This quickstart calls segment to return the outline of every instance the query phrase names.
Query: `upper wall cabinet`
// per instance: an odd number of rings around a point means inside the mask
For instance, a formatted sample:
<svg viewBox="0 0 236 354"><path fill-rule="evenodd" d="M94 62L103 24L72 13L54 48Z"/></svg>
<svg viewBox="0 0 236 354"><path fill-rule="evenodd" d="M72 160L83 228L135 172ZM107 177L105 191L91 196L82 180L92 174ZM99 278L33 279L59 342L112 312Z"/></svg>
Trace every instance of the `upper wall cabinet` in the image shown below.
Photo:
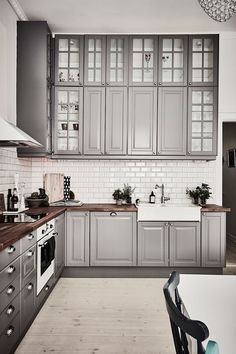
<svg viewBox="0 0 236 354"><path fill-rule="evenodd" d="M217 88L213 87L195 87L190 89L189 88L188 105L188 155L216 155L217 122Z"/></svg>
<svg viewBox="0 0 236 354"><path fill-rule="evenodd" d="M208 35L190 36L189 39L189 85L198 86L217 86L218 76L218 37L215 35L212 36Z"/></svg>
<svg viewBox="0 0 236 354"><path fill-rule="evenodd" d="M94 35L96 36L85 36L85 54L84 77L84 84L90 86L105 86L105 63L106 55L105 51L106 47L106 36L100 36Z"/></svg>
<svg viewBox="0 0 236 354"><path fill-rule="evenodd" d="M161 36L159 39L159 74L158 85L169 86L183 86L187 85L187 36Z"/></svg>
<svg viewBox="0 0 236 354"><path fill-rule="evenodd" d="M129 49L129 85L134 86L157 86L157 36L130 36Z"/></svg>
<svg viewBox="0 0 236 354"><path fill-rule="evenodd" d="M55 37L55 85L74 86L83 86L83 36L69 36L61 35Z"/></svg>
<svg viewBox="0 0 236 354"><path fill-rule="evenodd" d="M106 75L106 85L117 86L123 86L127 85L128 77L128 36L107 36L107 52Z"/></svg>

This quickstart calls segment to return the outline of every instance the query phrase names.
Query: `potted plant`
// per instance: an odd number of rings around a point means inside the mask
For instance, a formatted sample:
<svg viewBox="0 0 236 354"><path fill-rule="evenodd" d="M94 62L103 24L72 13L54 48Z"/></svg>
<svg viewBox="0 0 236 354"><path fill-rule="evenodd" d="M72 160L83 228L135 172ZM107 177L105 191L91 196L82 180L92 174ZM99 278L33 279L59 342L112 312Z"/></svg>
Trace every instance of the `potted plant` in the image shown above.
<svg viewBox="0 0 236 354"><path fill-rule="evenodd" d="M119 205L123 204L122 203L123 197L123 191L122 193L121 189L116 189L113 193L112 195L114 200L116 200L116 204Z"/></svg>
<svg viewBox="0 0 236 354"><path fill-rule="evenodd" d="M126 202L126 203L130 204L132 201L132 197L131 197L135 189L135 187L133 188L128 184L124 184L123 193L123 198Z"/></svg>
<svg viewBox="0 0 236 354"><path fill-rule="evenodd" d="M193 199L193 203L196 204L198 204L202 206L206 205L206 200L209 199L211 194L210 189L211 189L208 184L202 183L201 187L197 186L196 189L190 190L187 187L186 191L186 195L187 194ZM200 199L200 204L199 202Z"/></svg>
<svg viewBox="0 0 236 354"><path fill-rule="evenodd" d="M186 194L189 195L190 199L191 197L193 201L193 203L198 205L199 201L200 192L200 188L199 185L196 189L190 190L187 188L186 190Z"/></svg>

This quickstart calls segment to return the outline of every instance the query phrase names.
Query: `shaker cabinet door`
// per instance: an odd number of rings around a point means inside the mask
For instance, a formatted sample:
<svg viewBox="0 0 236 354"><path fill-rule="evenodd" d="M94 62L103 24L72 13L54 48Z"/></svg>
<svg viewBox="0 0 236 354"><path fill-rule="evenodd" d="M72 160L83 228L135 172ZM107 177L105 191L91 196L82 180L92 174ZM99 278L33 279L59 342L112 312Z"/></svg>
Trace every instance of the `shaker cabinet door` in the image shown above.
<svg viewBox="0 0 236 354"><path fill-rule="evenodd" d="M104 141L105 119L105 88L99 87L85 87L84 90L84 144L84 155L104 155Z"/></svg>
<svg viewBox="0 0 236 354"><path fill-rule="evenodd" d="M93 86L105 86L105 66L106 54L105 49L106 51L106 36L92 35L88 35L90 36L85 36L85 45L84 68L84 85Z"/></svg>
<svg viewBox="0 0 236 354"><path fill-rule="evenodd" d="M187 88L181 87L163 87L158 89L159 94L158 99L158 155L175 155L184 156L186 153L186 146L187 124L187 111L186 107L187 103Z"/></svg>
<svg viewBox="0 0 236 354"><path fill-rule="evenodd" d="M129 89L129 138L128 145L129 143L128 152L131 155L156 155L157 123L157 88L151 87L134 87Z"/></svg>

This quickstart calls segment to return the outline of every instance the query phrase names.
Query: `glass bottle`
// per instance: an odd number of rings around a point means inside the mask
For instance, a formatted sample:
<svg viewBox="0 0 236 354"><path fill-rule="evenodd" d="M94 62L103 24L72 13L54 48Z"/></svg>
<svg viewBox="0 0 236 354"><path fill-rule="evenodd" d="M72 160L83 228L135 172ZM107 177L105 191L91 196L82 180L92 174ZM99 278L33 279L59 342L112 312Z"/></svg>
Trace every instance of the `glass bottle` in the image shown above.
<svg viewBox="0 0 236 354"><path fill-rule="evenodd" d="M15 187L13 190L13 195L11 199L11 204L13 212L14 211L18 211L18 201L19 201L17 193L17 189Z"/></svg>

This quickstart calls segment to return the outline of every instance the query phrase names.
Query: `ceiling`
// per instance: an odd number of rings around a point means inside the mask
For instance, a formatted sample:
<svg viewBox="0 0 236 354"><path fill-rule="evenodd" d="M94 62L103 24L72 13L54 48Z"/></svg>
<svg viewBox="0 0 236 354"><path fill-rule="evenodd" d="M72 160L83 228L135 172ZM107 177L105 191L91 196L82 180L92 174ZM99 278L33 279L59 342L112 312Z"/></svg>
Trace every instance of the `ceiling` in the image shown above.
<svg viewBox="0 0 236 354"><path fill-rule="evenodd" d="M230 20L225 23L220 23L213 20L206 15L197 0L39 0L18 0L29 20L46 20L53 33L173 33L210 32L215 33L227 31L236 31L236 14Z"/></svg>

